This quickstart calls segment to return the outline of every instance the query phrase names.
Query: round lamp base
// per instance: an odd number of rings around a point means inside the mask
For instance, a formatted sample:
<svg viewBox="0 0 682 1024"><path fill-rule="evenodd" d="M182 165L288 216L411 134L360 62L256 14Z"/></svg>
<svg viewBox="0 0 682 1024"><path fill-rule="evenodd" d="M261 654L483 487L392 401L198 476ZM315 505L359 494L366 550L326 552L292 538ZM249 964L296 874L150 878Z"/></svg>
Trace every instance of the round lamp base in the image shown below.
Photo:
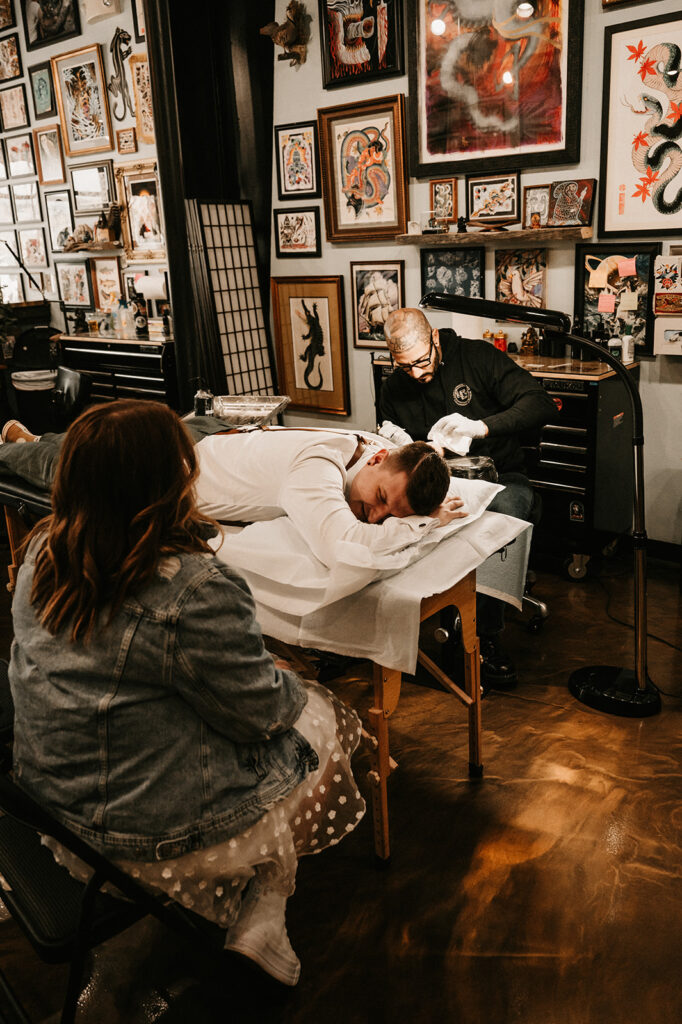
<svg viewBox="0 0 682 1024"><path fill-rule="evenodd" d="M648 682L646 689L640 690L633 670L610 666L581 667L570 675L568 685L571 692L579 701L595 709L616 715L627 717L647 717L658 713L661 709L660 694Z"/></svg>

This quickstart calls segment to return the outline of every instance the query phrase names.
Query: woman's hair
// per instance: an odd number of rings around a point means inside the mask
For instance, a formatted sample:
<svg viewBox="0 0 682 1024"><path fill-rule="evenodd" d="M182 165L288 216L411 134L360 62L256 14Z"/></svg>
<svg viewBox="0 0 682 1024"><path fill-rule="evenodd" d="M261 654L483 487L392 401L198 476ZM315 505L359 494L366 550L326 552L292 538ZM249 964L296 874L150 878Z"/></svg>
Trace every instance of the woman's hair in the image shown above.
<svg viewBox="0 0 682 1024"><path fill-rule="evenodd" d="M52 514L35 526L32 535L47 535L37 555L31 597L44 627L54 635L70 621L70 639L88 641L104 608L109 607L109 622L127 597L140 591L151 579L161 558L172 553L211 551L206 539L217 531L215 521L200 514L195 505L194 484L198 470L192 441L177 415L169 407L155 402L125 400L90 407L75 420L65 435L52 492Z"/></svg>

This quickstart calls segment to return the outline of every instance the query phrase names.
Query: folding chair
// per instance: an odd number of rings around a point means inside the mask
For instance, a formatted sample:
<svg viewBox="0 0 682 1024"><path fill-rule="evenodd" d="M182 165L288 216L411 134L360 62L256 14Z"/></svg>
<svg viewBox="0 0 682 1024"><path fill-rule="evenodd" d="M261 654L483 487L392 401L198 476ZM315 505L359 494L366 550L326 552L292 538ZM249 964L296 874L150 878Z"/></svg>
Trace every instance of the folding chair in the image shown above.
<svg viewBox="0 0 682 1024"><path fill-rule="evenodd" d="M146 915L151 914L187 941L193 948L226 967L227 957L223 950L224 931L162 895L154 895L96 851L21 790L7 773L0 774L0 856L0 898L44 963L70 963L69 979L61 1017L62 1024L74 1022L88 951L121 932ZM93 869L92 879L85 885L73 879L66 869L60 866L40 840L41 833L53 837ZM4 974L0 970L0 986L22 1022L27 1020ZM117 898L101 891L106 883L114 886L121 895Z"/></svg>

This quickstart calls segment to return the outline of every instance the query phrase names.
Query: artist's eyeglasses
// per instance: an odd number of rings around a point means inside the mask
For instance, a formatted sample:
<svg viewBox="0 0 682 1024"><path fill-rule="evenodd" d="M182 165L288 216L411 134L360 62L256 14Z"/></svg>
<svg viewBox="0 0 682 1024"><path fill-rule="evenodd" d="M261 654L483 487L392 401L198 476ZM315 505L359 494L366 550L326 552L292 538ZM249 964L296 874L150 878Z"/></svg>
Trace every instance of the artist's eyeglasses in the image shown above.
<svg viewBox="0 0 682 1024"><path fill-rule="evenodd" d="M432 336L430 343L428 354L411 363L396 362L392 354L390 354L391 364L394 369L400 370L406 373L410 373L414 369L424 369L429 367L430 365L434 349L434 342Z"/></svg>

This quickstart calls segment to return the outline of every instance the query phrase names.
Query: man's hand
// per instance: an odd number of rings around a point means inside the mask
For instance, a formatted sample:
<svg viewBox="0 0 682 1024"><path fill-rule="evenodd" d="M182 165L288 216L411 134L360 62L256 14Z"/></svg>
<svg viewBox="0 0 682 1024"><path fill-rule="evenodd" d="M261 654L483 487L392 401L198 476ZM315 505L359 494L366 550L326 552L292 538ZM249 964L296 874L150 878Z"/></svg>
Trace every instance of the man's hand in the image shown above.
<svg viewBox="0 0 682 1024"><path fill-rule="evenodd" d="M442 447L454 452L459 455L464 455L468 452L472 439L485 437L488 433L487 425L481 420L472 420L457 413L453 413L443 417L434 424L428 434L429 440L434 441Z"/></svg>
<svg viewBox="0 0 682 1024"><path fill-rule="evenodd" d="M459 511L463 505L463 500L457 497L446 498L446 499L431 515L439 520L439 525L444 526L454 520L467 517L468 513L463 511Z"/></svg>

